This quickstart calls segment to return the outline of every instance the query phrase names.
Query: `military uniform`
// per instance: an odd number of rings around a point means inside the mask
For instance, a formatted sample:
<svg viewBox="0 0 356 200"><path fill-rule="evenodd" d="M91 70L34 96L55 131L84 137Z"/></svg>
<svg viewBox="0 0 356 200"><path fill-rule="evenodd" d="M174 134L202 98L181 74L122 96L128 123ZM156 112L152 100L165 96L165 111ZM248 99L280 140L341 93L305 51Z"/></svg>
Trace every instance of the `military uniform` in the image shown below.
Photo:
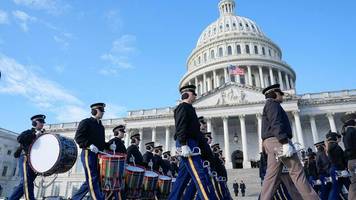
<svg viewBox="0 0 356 200"><path fill-rule="evenodd" d="M263 110L262 119L262 133L263 147L267 155L267 169L261 192L261 200L268 200L272 199L280 182L280 180L282 165L286 166L293 173L289 173L293 181L299 192L304 197L302 198L307 200L315 199L319 199L317 195L307 180L297 154L294 154L290 157L282 158L283 165L280 160L276 160L275 155L279 153L275 150L281 149L284 144L289 144L292 137L292 130L286 113L278 101L274 99L273 95L277 96L276 92L283 96L285 94L280 90L279 83L268 87L263 90L263 93L267 99Z"/></svg>
<svg viewBox="0 0 356 200"><path fill-rule="evenodd" d="M154 147L154 142L149 142L145 144L146 151L143 155L143 159L144 165L146 168L152 170L149 168L153 167L153 154L152 151ZM151 164L152 166L150 166Z"/></svg>
<svg viewBox="0 0 356 200"><path fill-rule="evenodd" d="M35 199L34 194L34 181L37 175L32 169L29 164L29 157L28 155L30 146L36 138L39 131L34 128L32 128L21 133L17 138L18 143L20 144L20 148L19 148L16 156L14 157L19 157L19 173L21 178L20 183L17 187L15 187L12 193L9 197L9 200L16 200L20 199L24 194L26 199L33 200ZM37 121L42 122L40 123L45 123L45 115L36 115L30 118L35 128Z"/></svg>
<svg viewBox="0 0 356 200"><path fill-rule="evenodd" d="M110 145L115 143L116 146L115 153L118 153L127 154L127 150L125 146L124 141L120 138L116 136L117 137L115 137L110 140L109 140L108 144L110 147ZM113 129L114 135L117 134L118 136L118 131L123 132L121 133L125 133L125 126L121 125L118 126Z"/></svg>
<svg viewBox="0 0 356 200"><path fill-rule="evenodd" d="M127 149L127 163L130 164L135 164L140 166L144 166L143 157L139 149L138 145L134 144L131 144ZM136 135L131 136L131 140L135 139L138 140L139 140L140 135L138 134L134 134Z"/></svg>
<svg viewBox="0 0 356 200"><path fill-rule="evenodd" d="M356 117L356 113L351 113L353 114L348 114L342 117L343 124L344 122L342 136L343 134L343 141L345 149L345 155L348 162L348 169L351 175L350 179L351 183L349 189L348 199L350 200L352 199L356 199L356 121L355 123Z"/></svg>
<svg viewBox="0 0 356 200"><path fill-rule="evenodd" d="M92 117L82 120L79 124L75 136L75 140L79 146L82 150L81 155L81 160L84 168L86 180L77 192L72 198L74 200L81 199L89 192L92 199L103 200L105 197L101 190L99 180L98 158L97 154L89 149L91 145L93 145L98 148L99 151L103 151L108 148L108 144L105 141L105 129L100 120ZM105 103L96 103L91 105L92 111L97 112L96 109L101 110L101 112L104 112Z"/></svg>
<svg viewBox="0 0 356 200"><path fill-rule="evenodd" d="M179 171L174 185L171 193L168 199L176 200L181 198L184 190L190 179L193 181L197 189L199 198L206 200L210 199L213 200L218 198L213 191L213 186L208 175L203 167L202 163L202 159L200 155L196 155L194 156L182 157L179 166ZM183 102L178 105L174 111L174 115L176 131L174 137L178 149L188 146L192 150L197 147L204 137L200 130L200 125L194 107L189 103ZM190 86L183 86L180 90L182 97L193 95L195 94L195 86L188 85Z"/></svg>

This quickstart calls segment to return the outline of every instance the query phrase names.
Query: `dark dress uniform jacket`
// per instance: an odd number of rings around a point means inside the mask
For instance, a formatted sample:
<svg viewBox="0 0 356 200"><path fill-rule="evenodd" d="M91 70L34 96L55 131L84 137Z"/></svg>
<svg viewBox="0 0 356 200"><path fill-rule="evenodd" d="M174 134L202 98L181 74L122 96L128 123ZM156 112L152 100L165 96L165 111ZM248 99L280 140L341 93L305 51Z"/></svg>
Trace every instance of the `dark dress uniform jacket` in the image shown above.
<svg viewBox="0 0 356 200"><path fill-rule="evenodd" d="M23 132L17 137L17 141L21 144L22 149L27 155L29 152L29 148L32 143L36 138L36 131L33 127L32 129L27 130Z"/></svg>
<svg viewBox="0 0 356 200"><path fill-rule="evenodd" d="M164 168L164 165L162 157L157 155L154 155L153 158L153 170L159 172L163 172Z"/></svg>
<svg viewBox="0 0 356 200"><path fill-rule="evenodd" d="M144 167L145 166L147 168L149 168L149 162L151 161L153 165L153 153L148 151L146 151L143 156Z"/></svg>
<svg viewBox="0 0 356 200"><path fill-rule="evenodd" d="M92 144L96 146L100 151L102 151L108 147L107 143L105 141L105 130L100 120L99 121L96 119L92 117L83 120L79 123L78 128L75 135L75 140L78 144L80 148L86 149L87 148Z"/></svg>
<svg viewBox="0 0 356 200"><path fill-rule="evenodd" d="M324 151L320 151L318 150L316 154L316 164L318 175L325 175L329 174L330 167L330 163L329 159Z"/></svg>
<svg viewBox="0 0 356 200"><path fill-rule="evenodd" d="M331 164L337 168L337 170L342 170L346 169L346 163L347 163L344 156L344 152L340 146L336 143L331 143L330 145L329 143L328 154Z"/></svg>
<svg viewBox="0 0 356 200"><path fill-rule="evenodd" d="M290 124L288 117L286 113L280 104L280 103L272 99L267 99L266 103L263 110L262 121L262 140L264 140L271 137L276 137L280 142L284 144L288 142L289 141L287 140L292 138L292 132Z"/></svg>
<svg viewBox="0 0 356 200"><path fill-rule="evenodd" d="M174 137L175 140L178 140L181 145L186 145L188 139L193 139L199 143L204 137L200 130L200 124L194 107L190 104L183 102L182 103L178 105L174 111L174 115L176 131Z"/></svg>
<svg viewBox="0 0 356 200"><path fill-rule="evenodd" d="M127 163L129 164L133 164L133 162L131 160L132 156L133 156L135 160L135 164L140 166L144 166L143 159L141 152L140 153L139 149L137 145L130 145L127 149Z"/></svg>
<svg viewBox="0 0 356 200"><path fill-rule="evenodd" d="M356 159L356 128L354 127L347 127L344 133L343 140L344 145L345 149L345 155L347 159L347 160L351 160Z"/></svg>
<svg viewBox="0 0 356 200"><path fill-rule="evenodd" d="M123 141L119 138L115 137L116 138L112 138L108 143L108 147L109 146L115 142L116 148L115 153L120 153L127 154L127 151Z"/></svg>

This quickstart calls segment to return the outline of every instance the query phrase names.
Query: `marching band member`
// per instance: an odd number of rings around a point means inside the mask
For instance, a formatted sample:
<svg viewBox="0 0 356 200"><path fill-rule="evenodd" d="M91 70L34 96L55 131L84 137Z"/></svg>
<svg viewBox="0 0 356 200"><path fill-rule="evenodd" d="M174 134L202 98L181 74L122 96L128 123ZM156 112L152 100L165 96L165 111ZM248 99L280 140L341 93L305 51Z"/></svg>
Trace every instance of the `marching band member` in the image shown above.
<svg viewBox="0 0 356 200"><path fill-rule="evenodd" d="M153 156L153 167L152 167L154 171L158 172L163 173L163 170L164 166L162 158L163 146L161 145L154 147Z"/></svg>
<svg viewBox="0 0 356 200"><path fill-rule="evenodd" d="M163 166L163 174L169 176L173 176L173 167L171 163L171 155L170 151L167 151L163 152L162 156L164 168Z"/></svg>
<svg viewBox="0 0 356 200"><path fill-rule="evenodd" d="M329 193L330 189L330 185L331 184L327 183L326 178L330 176L329 174L330 168L330 161L326 153L325 147L325 143L323 141L315 144L313 145L317 148L316 157L316 164L318 176L321 183L319 192L319 196L321 200L327 200L328 198Z"/></svg>
<svg viewBox="0 0 356 200"><path fill-rule="evenodd" d="M144 165L146 168L147 169L148 169L152 170L149 168L153 167L153 154L154 146L154 142L149 142L145 144L145 147L146 151L143 155L143 159Z"/></svg>
<svg viewBox="0 0 356 200"><path fill-rule="evenodd" d="M127 163L130 164L135 164L140 166L144 166L143 157L140 151L139 152L140 134L135 134L130 137L131 141L131 145L127 148Z"/></svg>
<svg viewBox="0 0 356 200"><path fill-rule="evenodd" d="M262 121L262 133L263 147L267 154L267 171L263 182L261 194L261 200L268 200L272 199L278 186L282 168L282 162L288 169L291 177L299 192L305 200L314 199L319 199L317 195L306 179L303 169L294 147L291 143L292 131L287 114L280 104L283 102L283 97L284 93L280 90L280 84L275 84L264 89L263 92L267 100L263 110ZM278 161L275 156L279 154L278 149L282 150L282 156Z"/></svg>
<svg viewBox="0 0 356 200"><path fill-rule="evenodd" d="M337 176L337 171L342 171L346 169L346 160L344 156L344 152L340 146L338 144L338 134L334 132L329 132L326 136L326 146L327 154L331 163L330 174L332 181L332 187L328 198L329 200L333 199L339 199L339 195L342 194L342 189L344 182L342 178ZM348 187L348 184L345 184L346 187Z"/></svg>
<svg viewBox="0 0 356 200"><path fill-rule="evenodd" d="M91 105L91 111L92 117L84 119L79 124L75 136L75 140L79 146L82 150L81 155L81 160L84 168L86 180L81 187L77 192L72 198L74 200L81 199L85 196L88 191L92 199L97 200L103 200L105 197L101 190L99 180L98 158L97 154L105 149L114 149L117 147L113 144L109 146L105 141L105 129L101 121L105 111L105 103L96 103Z"/></svg>
<svg viewBox="0 0 356 200"><path fill-rule="evenodd" d="M343 127L342 136L343 134L343 141L345 149L345 154L346 158L348 161L348 169L351 175L350 179L351 183L349 189L348 199L350 200L352 199L356 199L356 113L351 113L353 114L346 114L346 115L342 117Z"/></svg>
<svg viewBox="0 0 356 200"><path fill-rule="evenodd" d="M175 177L177 176L179 167L178 166L179 161L177 157L178 156L173 156L172 155L171 160L170 164L171 162L172 176Z"/></svg>
<svg viewBox="0 0 356 200"><path fill-rule="evenodd" d="M176 132L174 138L176 141L177 148L181 149L181 158L178 175L172 191L168 199L175 200L180 199L187 183L192 179L197 189L199 198L203 200L213 200L218 198L213 191L213 186L209 179L209 175L205 173L202 163L202 159L200 155L193 155L194 148L199 147L199 143L203 141L204 137L200 130L200 124L194 108L191 104L196 100L196 95L195 91L196 87L192 85L183 86L180 90L182 102L177 107L174 111L174 115Z"/></svg>
<svg viewBox="0 0 356 200"><path fill-rule="evenodd" d="M26 199L31 200L35 200L34 193L34 181L37 175L32 169L29 164L29 159L28 155L30 146L37 136L42 133L41 131L45 123L46 115L36 115L31 118L32 124L32 128L23 132L17 137L17 141L19 142L20 146L15 154L15 158L19 158L19 170L21 178L20 183L17 187L15 187L12 193L9 197L9 200L19 200L24 194Z"/></svg>
<svg viewBox="0 0 356 200"><path fill-rule="evenodd" d="M123 125L118 125L120 126L116 126L113 130L114 136L115 137L110 140L109 140L108 144L110 145L115 144L116 147L115 152L116 153L121 153L125 154L127 153L127 149L126 148L123 140L122 140L124 137L126 132L125 130L125 126Z"/></svg>

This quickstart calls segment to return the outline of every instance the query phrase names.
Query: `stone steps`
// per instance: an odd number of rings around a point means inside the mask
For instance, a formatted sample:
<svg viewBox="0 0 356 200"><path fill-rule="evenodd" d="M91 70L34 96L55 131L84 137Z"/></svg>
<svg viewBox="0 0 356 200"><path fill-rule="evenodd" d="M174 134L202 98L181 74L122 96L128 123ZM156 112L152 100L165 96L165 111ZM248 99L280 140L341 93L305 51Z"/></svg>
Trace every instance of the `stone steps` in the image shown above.
<svg viewBox="0 0 356 200"><path fill-rule="evenodd" d="M259 176L259 169L253 168L255 169L229 169L227 170L228 176L228 185L230 192L234 199L245 200L254 200L258 199L259 194L261 190L261 184ZM241 193L239 190L239 194L238 198L234 197L233 187L233 183L235 179L236 179L239 184L241 180L243 180L246 186L246 192L245 197L241 197Z"/></svg>

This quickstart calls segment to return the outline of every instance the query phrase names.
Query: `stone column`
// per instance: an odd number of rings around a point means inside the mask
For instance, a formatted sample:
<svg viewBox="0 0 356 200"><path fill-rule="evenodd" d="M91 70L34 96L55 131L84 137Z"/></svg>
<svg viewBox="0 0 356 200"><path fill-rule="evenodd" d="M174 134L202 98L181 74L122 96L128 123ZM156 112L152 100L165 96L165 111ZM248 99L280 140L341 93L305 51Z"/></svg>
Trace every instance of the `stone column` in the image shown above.
<svg viewBox="0 0 356 200"><path fill-rule="evenodd" d="M208 76L207 79L207 91L211 91L212 89L211 80L211 76Z"/></svg>
<svg viewBox="0 0 356 200"><path fill-rule="evenodd" d="M211 132L213 140L216 141L214 130L212 126L212 118L208 117L210 118L206 118L207 120L207 131L210 132Z"/></svg>
<svg viewBox="0 0 356 200"><path fill-rule="evenodd" d="M275 84L274 76L272 67L269 67L270 81L271 79L271 85Z"/></svg>
<svg viewBox="0 0 356 200"><path fill-rule="evenodd" d="M143 145L144 147L143 140L143 128L139 128L140 140L139 148L142 153L144 151L143 147L144 149Z"/></svg>
<svg viewBox="0 0 356 200"><path fill-rule="evenodd" d="M315 117L316 116L311 115L310 117L310 121L312 133L313 139L314 144L318 142L319 142L319 138L316 124Z"/></svg>
<svg viewBox="0 0 356 200"><path fill-rule="evenodd" d="M281 89L281 90L285 90L284 84L283 83L282 74L280 70L278 70L278 74L279 82Z"/></svg>
<svg viewBox="0 0 356 200"><path fill-rule="evenodd" d="M252 86L253 85L252 81L252 77L251 66L247 66L248 74L248 85Z"/></svg>
<svg viewBox="0 0 356 200"><path fill-rule="evenodd" d="M217 75L216 70L213 70L214 86L213 84L213 87L214 89L218 87L218 79Z"/></svg>
<svg viewBox="0 0 356 200"><path fill-rule="evenodd" d="M226 165L230 166L232 165L231 161L230 146L229 141L230 143L229 136L228 121L228 117L226 116L224 117L223 118L223 122L224 138L225 155L226 163Z"/></svg>
<svg viewBox="0 0 356 200"><path fill-rule="evenodd" d="M333 132L337 132L337 130L334 118L334 113L327 113L327 117L330 125L330 130Z"/></svg>
<svg viewBox="0 0 356 200"><path fill-rule="evenodd" d="M296 130L295 121L293 120L291 120L292 132L293 135L292 142L295 143L299 141L298 138L298 136L296 132L298 132Z"/></svg>
<svg viewBox="0 0 356 200"><path fill-rule="evenodd" d="M291 89L289 79L289 77L287 73L285 74L286 88L287 90Z"/></svg>
<svg viewBox="0 0 356 200"><path fill-rule="evenodd" d="M304 147L305 147L303 135L301 124L299 113L299 111L294 111L292 112L295 120L297 134L298 136L298 142Z"/></svg>
<svg viewBox="0 0 356 200"><path fill-rule="evenodd" d="M170 138L170 127L168 126L166 126L165 134L166 134L165 146L165 150L168 151L169 150Z"/></svg>
<svg viewBox="0 0 356 200"><path fill-rule="evenodd" d="M256 113L257 123L257 130L258 134L259 148L259 152L262 152L262 140L261 136L262 132L262 115L263 114L259 113L257 115Z"/></svg>
<svg viewBox="0 0 356 200"><path fill-rule="evenodd" d="M206 73L204 73L203 76L202 90L202 93L206 93L207 91L207 90L206 84L207 86L206 81L207 77L206 79Z"/></svg>
<svg viewBox="0 0 356 200"><path fill-rule="evenodd" d="M291 89L295 89L294 82L295 81L291 78L293 77L290 77L290 81Z"/></svg>
<svg viewBox="0 0 356 200"><path fill-rule="evenodd" d="M198 87L198 79L196 75L195 80L195 86Z"/></svg>
<svg viewBox="0 0 356 200"><path fill-rule="evenodd" d="M152 127L152 141L155 142L156 142L156 127Z"/></svg>
<svg viewBox="0 0 356 200"><path fill-rule="evenodd" d="M263 71L262 66L258 66L259 70L260 81L261 85L260 84L261 88L265 88L264 78L263 75Z"/></svg>
<svg viewBox="0 0 356 200"><path fill-rule="evenodd" d="M229 80L229 73L227 68L225 69L224 67L224 72L225 82L226 84Z"/></svg>
<svg viewBox="0 0 356 200"><path fill-rule="evenodd" d="M247 141L246 130L245 119L245 115L240 115L239 118L240 119L241 133L242 146L243 152L243 167L246 168L250 168L251 166L250 162L249 161L248 154L247 150L248 151Z"/></svg>
<svg viewBox="0 0 356 200"><path fill-rule="evenodd" d="M127 133L125 135L125 145L127 148L130 144L130 135L131 137L130 133L131 135L130 130L131 129L127 129Z"/></svg>

